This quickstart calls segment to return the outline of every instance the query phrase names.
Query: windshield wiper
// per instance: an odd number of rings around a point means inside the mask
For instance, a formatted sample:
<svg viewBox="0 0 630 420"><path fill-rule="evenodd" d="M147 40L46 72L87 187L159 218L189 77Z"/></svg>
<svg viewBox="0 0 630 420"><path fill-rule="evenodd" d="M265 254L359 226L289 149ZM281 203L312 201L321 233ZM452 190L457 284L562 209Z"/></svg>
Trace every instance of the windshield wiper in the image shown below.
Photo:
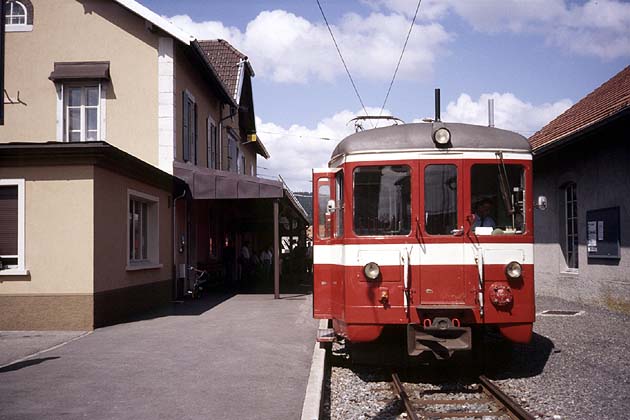
<svg viewBox="0 0 630 420"><path fill-rule="evenodd" d="M502 196L506 210L510 215L514 215L514 209L511 202L510 197L510 193L511 189L509 183L507 173L503 159L503 155L502 151L500 151L495 153L498 160L499 184Z"/></svg>

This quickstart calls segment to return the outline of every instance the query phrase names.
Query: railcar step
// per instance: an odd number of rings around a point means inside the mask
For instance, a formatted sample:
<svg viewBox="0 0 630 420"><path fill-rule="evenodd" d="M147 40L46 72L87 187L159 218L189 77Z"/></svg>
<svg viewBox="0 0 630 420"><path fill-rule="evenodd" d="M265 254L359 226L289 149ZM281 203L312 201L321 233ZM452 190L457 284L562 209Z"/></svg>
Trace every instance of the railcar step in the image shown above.
<svg viewBox="0 0 630 420"><path fill-rule="evenodd" d="M323 329L319 329L318 328L316 341L319 342L334 342L336 338L335 334L334 329L330 328L325 328Z"/></svg>

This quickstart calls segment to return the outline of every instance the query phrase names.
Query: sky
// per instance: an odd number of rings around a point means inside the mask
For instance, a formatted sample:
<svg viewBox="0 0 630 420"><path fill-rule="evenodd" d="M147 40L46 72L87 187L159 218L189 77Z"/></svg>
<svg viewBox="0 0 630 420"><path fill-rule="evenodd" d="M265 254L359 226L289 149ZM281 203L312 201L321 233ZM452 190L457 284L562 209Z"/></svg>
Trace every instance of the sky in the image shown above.
<svg viewBox="0 0 630 420"><path fill-rule="evenodd" d="M418 0L320 0L321 6L357 88L365 110L351 85L316 0L179 0L139 0L143 4L199 39L225 39L247 56L254 69L253 89L258 135L271 154L270 160L258 159L258 174L264 177L282 176L294 191L311 191L311 167L325 167L336 144L355 129L349 121L357 115L393 115L408 123L434 116L434 88L441 88L441 120L488 125L487 101L493 97L495 105L495 126L516 131L528 137L625 67L630 63L630 1L602 0L577 1L557 0L422 0L400 66L383 111L382 107L418 4Z"/></svg>

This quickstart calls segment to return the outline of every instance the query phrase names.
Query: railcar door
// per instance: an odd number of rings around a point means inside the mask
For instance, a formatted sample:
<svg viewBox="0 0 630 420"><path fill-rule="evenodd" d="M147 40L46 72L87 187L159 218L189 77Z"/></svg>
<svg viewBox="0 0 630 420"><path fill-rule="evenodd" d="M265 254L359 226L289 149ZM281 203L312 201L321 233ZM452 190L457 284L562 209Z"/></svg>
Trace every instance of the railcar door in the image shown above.
<svg viewBox="0 0 630 420"><path fill-rule="evenodd" d="M335 192L335 173L339 170L329 168L313 169L313 274L313 318L326 319L332 318L332 293L333 289L332 280L337 254L333 246L335 221L337 217L334 206L328 206L334 202Z"/></svg>
<svg viewBox="0 0 630 420"><path fill-rule="evenodd" d="M467 300L467 288L465 282L463 265L464 261L464 217L462 209L463 199L462 160L434 160L421 162L420 169L422 192L420 199L420 212L416 227L419 231L418 239L420 244L418 300L421 306L465 305Z"/></svg>

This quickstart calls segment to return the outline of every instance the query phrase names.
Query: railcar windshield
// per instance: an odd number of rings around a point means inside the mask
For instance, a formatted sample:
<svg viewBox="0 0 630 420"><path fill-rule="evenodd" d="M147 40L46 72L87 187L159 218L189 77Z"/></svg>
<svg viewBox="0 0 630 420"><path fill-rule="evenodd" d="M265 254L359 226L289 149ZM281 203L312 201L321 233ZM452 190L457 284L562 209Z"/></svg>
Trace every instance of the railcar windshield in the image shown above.
<svg viewBox="0 0 630 420"><path fill-rule="evenodd" d="M425 211L424 215L426 230L430 235L450 235L452 230L457 228L457 222L458 216L457 211L458 207L457 198L457 166L450 164L432 164L425 168L424 186L425 200Z"/></svg>
<svg viewBox="0 0 630 420"><path fill-rule="evenodd" d="M353 224L354 232L359 236L409 235L411 229L411 170L409 166L402 165L394 166L368 166L356 168L353 173L354 197L353 209L354 208Z"/></svg>
<svg viewBox="0 0 630 420"><path fill-rule="evenodd" d="M515 234L522 234L525 230L525 216L524 207L525 195L524 172L522 165L506 164L477 164L472 166L471 175L471 201L472 207L471 212L475 217L472 225L474 233L478 235Z"/></svg>

